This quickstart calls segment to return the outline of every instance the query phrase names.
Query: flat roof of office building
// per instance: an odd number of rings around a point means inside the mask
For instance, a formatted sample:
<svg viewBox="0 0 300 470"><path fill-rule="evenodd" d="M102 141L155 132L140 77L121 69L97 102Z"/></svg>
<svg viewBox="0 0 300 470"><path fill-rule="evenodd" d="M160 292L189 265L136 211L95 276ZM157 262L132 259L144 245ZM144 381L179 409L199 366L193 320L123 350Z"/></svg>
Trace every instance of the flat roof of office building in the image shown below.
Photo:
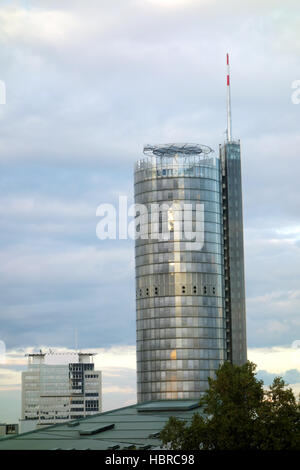
<svg viewBox="0 0 300 470"><path fill-rule="evenodd" d="M199 401L191 400L164 400L137 404L101 413L82 419L49 426L33 431L5 438L0 439L0 450L103 450L150 449L159 449L161 445L159 434L170 417L173 416L186 422L190 422L195 412L200 412Z"/></svg>

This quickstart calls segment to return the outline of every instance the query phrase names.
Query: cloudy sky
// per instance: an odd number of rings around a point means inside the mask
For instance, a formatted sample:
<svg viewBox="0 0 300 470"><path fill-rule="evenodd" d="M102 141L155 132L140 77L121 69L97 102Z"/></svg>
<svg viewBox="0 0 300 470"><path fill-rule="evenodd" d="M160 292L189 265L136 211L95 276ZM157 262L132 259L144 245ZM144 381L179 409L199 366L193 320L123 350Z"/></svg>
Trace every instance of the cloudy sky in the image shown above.
<svg viewBox="0 0 300 470"><path fill-rule="evenodd" d="M104 405L106 409L135 402L135 358L134 250L132 241L100 241L96 236L96 207L102 203L115 203L121 194L133 198L133 163L140 157L144 143L188 141L206 144L218 151L218 145L223 142L226 123L225 54L230 52L233 116L233 135L242 142L248 337L249 358L258 364L260 375L268 383L275 374L281 374L297 389L300 383L300 356L291 344L300 339L300 197L299 186L300 164L300 104L292 103L293 83L300 78L300 12L297 0L277 1L259 0L116 0L0 0L0 78L6 87L6 104L0 104L0 299L0 337L7 349L6 363L0 365L0 421L18 419L20 407L20 371L25 369L24 353L41 347L74 348L76 334L80 348L98 351L97 366L104 370Z"/></svg>

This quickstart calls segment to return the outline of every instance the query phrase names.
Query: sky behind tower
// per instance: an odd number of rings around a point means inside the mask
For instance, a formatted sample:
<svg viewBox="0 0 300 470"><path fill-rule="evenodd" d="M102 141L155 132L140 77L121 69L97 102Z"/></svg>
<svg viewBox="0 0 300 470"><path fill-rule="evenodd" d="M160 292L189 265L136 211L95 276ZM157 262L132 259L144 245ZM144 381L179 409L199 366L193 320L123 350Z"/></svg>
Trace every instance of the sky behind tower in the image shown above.
<svg viewBox="0 0 300 470"><path fill-rule="evenodd" d="M219 0L25 0L0 0L0 79L6 84L6 104L0 105L0 214L2 225L0 236L1 340L5 342L8 353L6 364L0 365L0 420L12 419L20 387L20 370L24 369L23 353L36 347L74 348L76 334L80 348L100 351L97 366L110 368L114 356L118 370L113 377L104 374L107 408L135 401L135 375L118 368L116 349L128 358L128 370L132 370L132 352L135 342L134 246L132 240L100 241L96 236L96 207L102 203L116 203L120 194L133 197L133 164L141 155L145 143L196 142L208 145L218 153L218 147L226 137L226 52L230 53L231 71L232 137L241 139L242 148L248 345L266 380L274 373L288 373L290 383L299 383L300 367L291 344L300 338L300 258L299 127L300 105L292 100L296 80L300 80L300 9L297 1Z"/></svg>

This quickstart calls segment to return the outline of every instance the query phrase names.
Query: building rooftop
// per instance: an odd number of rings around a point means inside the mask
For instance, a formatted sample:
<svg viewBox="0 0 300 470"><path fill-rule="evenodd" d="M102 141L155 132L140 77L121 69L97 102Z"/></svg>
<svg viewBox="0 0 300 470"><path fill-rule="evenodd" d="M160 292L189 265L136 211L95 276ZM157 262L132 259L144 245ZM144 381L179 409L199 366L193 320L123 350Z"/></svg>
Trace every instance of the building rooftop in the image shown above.
<svg viewBox="0 0 300 470"><path fill-rule="evenodd" d="M160 448L161 443L158 435L170 417L174 416L185 421L190 422L194 413L200 411L199 402L195 400L165 400L133 405L105 412L86 418L46 427L38 430L6 438L0 440L0 450L76 450L124 450L134 448L138 450Z"/></svg>
<svg viewBox="0 0 300 470"><path fill-rule="evenodd" d="M144 146L144 154L149 155L154 155L160 157L170 157L179 156L196 155L203 154L207 155L208 154L213 153L213 150L209 147L205 145L192 143L170 143L166 144L160 144L152 145L148 144Z"/></svg>

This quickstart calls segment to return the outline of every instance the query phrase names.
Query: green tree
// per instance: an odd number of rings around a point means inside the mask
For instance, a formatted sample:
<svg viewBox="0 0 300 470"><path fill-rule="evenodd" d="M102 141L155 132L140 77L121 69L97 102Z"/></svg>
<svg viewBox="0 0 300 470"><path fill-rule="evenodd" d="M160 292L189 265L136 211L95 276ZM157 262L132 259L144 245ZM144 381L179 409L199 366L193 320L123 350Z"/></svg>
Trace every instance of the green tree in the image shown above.
<svg viewBox="0 0 300 470"><path fill-rule="evenodd" d="M262 450L300 450L300 410L299 403L296 399L291 388L287 388L285 383L280 377L276 377L264 396L264 400L260 408L259 418L256 422L254 437L255 447Z"/></svg>
<svg viewBox="0 0 300 470"><path fill-rule="evenodd" d="M182 448L182 434L185 430L185 423L182 421L174 417L170 417L168 421L168 425L161 431L160 436L160 437L166 444L170 442L172 443L172 446L171 446L173 450L178 450Z"/></svg>
<svg viewBox="0 0 300 470"><path fill-rule="evenodd" d="M163 443L176 450L188 450L209 449L222 450L259 449L264 450L279 449L300 449L300 413L299 403L295 398L291 389L287 387L282 378L275 378L268 390L264 390L262 381L257 379L255 373L256 365L248 361L244 366L235 366L227 362L220 366L214 379L209 379L209 387L200 402L202 413L195 413L190 426L175 418L170 418L160 436Z"/></svg>

